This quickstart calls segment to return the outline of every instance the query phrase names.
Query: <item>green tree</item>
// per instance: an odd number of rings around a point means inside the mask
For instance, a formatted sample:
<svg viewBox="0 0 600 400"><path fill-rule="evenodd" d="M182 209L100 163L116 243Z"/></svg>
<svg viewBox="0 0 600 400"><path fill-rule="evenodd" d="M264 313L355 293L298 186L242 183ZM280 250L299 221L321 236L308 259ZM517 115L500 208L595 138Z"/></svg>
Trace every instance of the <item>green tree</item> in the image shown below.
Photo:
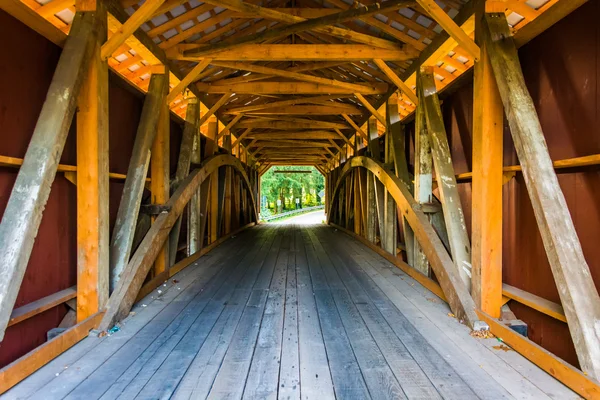
<svg viewBox="0 0 600 400"><path fill-rule="evenodd" d="M266 196L267 201L266 208L272 209L276 209L277 199L281 200L282 207L282 211L295 208L295 198L301 199L302 206L312 206L320 204L323 200L319 198L318 194L324 187L324 177L313 167L284 166L271 168L261 177L261 200ZM311 174L303 173L276 173L277 170L293 171L296 170L310 170Z"/></svg>

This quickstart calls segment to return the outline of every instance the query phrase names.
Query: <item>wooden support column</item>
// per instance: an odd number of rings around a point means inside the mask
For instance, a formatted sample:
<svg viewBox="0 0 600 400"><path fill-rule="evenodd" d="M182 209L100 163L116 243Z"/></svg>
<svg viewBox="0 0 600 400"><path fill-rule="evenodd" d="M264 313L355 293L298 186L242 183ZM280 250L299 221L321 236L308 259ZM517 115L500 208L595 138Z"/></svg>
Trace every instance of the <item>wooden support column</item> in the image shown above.
<svg viewBox="0 0 600 400"><path fill-rule="evenodd" d="M93 13L76 13L71 30L63 49L21 167L18 174L0 224L0 294L0 340L4 338L4 333L16 300L27 266L58 165L75 111L77 98L91 58L91 52L95 43L95 17Z"/></svg>
<svg viewBox="0 0 600 400"><path fill-rule="evenodd" d="M122 272L129 261L135 228L150 160L150 150L153 143L160 117L160 111L163 104L167 89L167 77L163 70L161 74L158 70L153 73L150 79L149 89L145 99L139 126L138 127L131 157L111 241L110 258L110 279L111 293L116 286Z"/></svg>
<svg viewBox="0 0 600 400"><path fill-rule="evenodd" d="M95 12L97 31L95 43L87 73L84 79L78 99L77 110L77 270L77 321L81 322L104 308L109 297L109 173L108 64L100 56L101 48L107 37L107 13L103 2L99 1L85 4L90 8L82 11Z"/></svg>
<svg viewBox="0 0 600 400"><path fill-rule="evenodd" d="M506 18L503 14L486 14L487 29L483 29L484 40L494 73L526 184L540 232L568 323L569 328L582 370L595 380L600 380L600 297L592 279L563 194L557 179L534 104L527 89L519 62L518 55Z"/></svg>
<svg viewBox="0 0 600 400"><path fill-rule="evenodd" d="M165 97L161 105L157 130L152 146L151 153L150 166L151 184L150 182L151 200L151 204L159 205L163 205L169 200L170 192L170 164L169 159L170 151L169 147L170 131L170 112L168 104ZM167 270L170 266L169 244L168 242L160 251L154 265L153 271L154 277ZM165 70L165 74L168 88L168 70ZM152 224L156 220L156 216L152 216ZM175 248L175 254L177 249Z"/></svg>
<svg viewBox="0 0 600 400"><path fill-rule="evenodd" d="M201 250L203 243L202 239L204 228L202 224L203 220L201 216L206 210L202 209L201 199L202 187L209 184L204 181L202 185L196 192L188 205L188 219L187 224L188 228L187 239L187 255L190 256ZM197 119L195 123L196 127L193 133L192 150L190 156L190 163L199 165L202 160L201 133L199 124L200 112L200 103L196 98L196 107ZM189 121L186 114L186 126ZM188 103L188 108L191 106Z"/></svg>
<svg viewBox="0 0 600 400"><path fill-rule="evenodd" d="M369 171L369 177L368 179L373 181L373 188L375 201L374 203L376 219L377 223L376 228L379 227L379 233L381 244L384 241L383 236L385 231L384 222L384 194L385 188L377 178ZM377 126L377 119L374 117L370 117L368 121L368 135L369 139L368 144L368 149L371 157L377 161L380 161L380 147L379 136Z"/></svg>
<svg viewBox="0 0 600 400"><path fill-rule="evenodd" d="M384 189L384 211L383 215L384 219L384 223L383 223L385 231L382 235L382 248L391 254L395 256L397 255L397 207L395 202L388 190ZM385 138L384 160L386 168L392 169L389 167L393 165L392 136L386 133Z"/></svg>
<svg viewBox="0 0 600 400"><path fill-rule="evenodd" d="M188 99L186 111L186 121L184 127L175 177L175 181L172 188L172 192L176 190L182 180L186 178L189 173L194 143L199 132L199 101L195 96L191 95ZM182 216L177 221L170 234L169 241L169 267L175 264L181 228ZM198 197L194 195L191 202L188 205L188 211L198 205L193 201ZM197 229L197 222L190 224L191 220L188 220L188 229Z"/></svg>
<svg viewBox="0 0 600 400"><path fill-rule="evenodd" d="M407 187L410 193L413 194L413 185L409 175L408 166L405 149L405 127L400 121L400 116L398 108L398 97L396 92L388 100L386 104L386 113L387 135L390 135L392 158L396 174ZM404 243L407 255L407 261L409 265L414 266L414 234L412 229L401 211L398 207L397 212L398 223L401 224L404 237Z"/></svg>
<svg viewBox="0 0 600 400"><path fill-rule="evenodd" d="M229 167L225 167L225 170L223 194L224 197L222 205L223 235L227 234L231 231L232 217L233 195L233 170ZM231 134L226 134L223 138L223 147L231 154Z"/></svg>
<svg viewBox="0 0 600 400"><path fill-rule="evenodd" d="M423 95L422 103L424 107L429 136L431 141L432 153L436 174L436 179L438 184L451 251L453 261L467 289L470 290L471 284L471 259L469 239L463 213L446 133L441 112L440 104L435 84L432 67L424 67L421 71L421 80Z"/></svg>
<svg viewBox="0 0 600 400"><path fill-rule="evenodd" d="M432 182L433 164L429 134L427 132L426 120L424 110L422 103L422 90L420 90L420 71L417 74L417 93L419 98L417 107L415 111L415 132L414 189L414 195L415 201L421 204L426 203L433 203ZM430 276L430 266L426 256L418 241L414 240L413 264L413 268L427 276ZM430 222L432 217L429 217Z"/></svg>
<svg viewBox="0 0 600 400"><path fill-rule="evenodd" d="M503 106L485 45L482 39L482 29L485 1L480 1L476 16L476 43L481 47L480 61L476 62L474 70L473 155L472 202L472 284L471 293L476 305L484 312L495 318L499 318L502 305L502 206L503 166Z"/></svg>
<svg viewBox="0 0 600 400"><path fill-rule="evenodd" d="M360 187L360 172L357 168L353 173L354 184L352 193L354 210L354 231L357 235L361 235L362 215Z"/></svg>
<svg viewBox="0 0 600 400"><path fill-rule="evenodd" d="M208 216L209 220L208 231L208 244L212 243L216 241L218 237L219 224L219 171L217 170L211 174L210 181L209 198L208 202L209 206ZM208 128L208 138L213 140L213 155L218 146L216 140L218 132L218 123L210 121Z"/></svg>

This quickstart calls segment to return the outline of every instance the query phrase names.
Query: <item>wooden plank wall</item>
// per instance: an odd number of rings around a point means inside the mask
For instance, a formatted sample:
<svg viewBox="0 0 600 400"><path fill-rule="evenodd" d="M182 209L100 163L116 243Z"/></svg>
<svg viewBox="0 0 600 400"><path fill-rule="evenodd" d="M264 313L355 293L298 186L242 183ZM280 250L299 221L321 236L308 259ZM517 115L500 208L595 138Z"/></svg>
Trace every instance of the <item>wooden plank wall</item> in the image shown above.
<svg viewBox="0 0 600 400"><path fill-rule="evenodd" d="M0 59L0 88L0 130L2 137L0 144L0 155L18 157L24 156L60 54L60 48L0 9L0 34L15 39L0 41L0 52L12 56ZM27 270L15 307L22 306L76 284L77 253L76 240L76 187L59 172L54 182ZM116 76L111 74L109 92L109 154L110 172L126 174L143 103L143 95L133 89ZM0 368L45 342L47 330L57 327L69 308L62 304L7 329L5 338L0 345ZM0 218L5 209L18 169L0 167ZM112 232L123 187L123 181L110 180L110 231ZM171 119L171 131L170 148L176 150L171 156L171 172L175 171L182 130L181 123ZM76 165L75 122L69 134L60 163Z"/></svg>
<svg viewBox="0 0 600 400"><path fill-rule="evenodd" d="M552 160L558 160L600 153L600 91L597 87L600 76L600 67L594 61L600 52L599 30L585 28L594 25L600 14L600 2L589 2L520 49L521 62L527 85L536 106ZM560 302L522 175L518 174L503 187L503 282L557 303ZM600 249L597 244L600 230L600 174L596 166L586 170L562 172L557 176L563 191L596 286L600 288ZM444 115L456 174L472 171L472 85L465 85L444 100ZM566 324L516 302L510 302L511 311L529 324L529 335L531 339L566 361L577 366L578 362L568 329ZM517 165L518 161L506 122L504 132L504 165ZM471 182L459 184L469 233L471 226Z"/></svg>

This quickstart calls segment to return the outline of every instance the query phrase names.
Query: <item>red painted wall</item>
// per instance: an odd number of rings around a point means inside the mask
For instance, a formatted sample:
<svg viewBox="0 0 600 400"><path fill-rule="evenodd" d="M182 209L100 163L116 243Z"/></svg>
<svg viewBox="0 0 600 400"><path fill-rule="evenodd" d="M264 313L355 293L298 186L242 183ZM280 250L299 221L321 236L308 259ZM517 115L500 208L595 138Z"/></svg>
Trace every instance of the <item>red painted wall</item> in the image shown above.
<svg viewBox="0 0 600 400"><path fill-rule="evenodd" d="M538 113L552 159L557 160L600 153L600 91L598 87L600 75L598 60L600 53L600 30L596 22L600 14L600 2L589 2L524 47L519 51L523 72ZM554 302L560 301L522 175L518 175L503 187L503 281ZM600 288L600 247L598 241L600 229L600 172L597 168L578 172L560 173L558 177L596 286ZM472 85L467 85L444 100L444 115L457 173L471 171ZM518 317L528 323L530 338L560 357L573 364L578 365L576 356L567 325L516 302L510 302L511 308ZM518 164L509 130L505 123L504 165ZM470 227L470 183L459 185L467 221Z"/></svg>
<svg viewBox="0 0 600 400"><path fill-rule="evenodd" d="M0 54L11 54L0 59L0 130L2 137L0 144L0 155L18 157L24 156L60 55L61 49L0 9L0 35L13 39L0 41ZM20 290L15 307L21 306L76 284L76 187L58 173L53 184L23 283ZM143 104L144 96L115 76L111 75L109 91L110 172L126 173ZM5 338L0 345L0 368L46 341L46 332L59 324L67 311L65 304L54 308L7 329ZM18 169L0 167L0 216L4 212ZM110 218L112 230L122 192L123 182L110 181ZM61 163L76 165L76 141L74 123L67 140ZM173 141L178 152L181 131L180 124L172 123Z"/></svg>

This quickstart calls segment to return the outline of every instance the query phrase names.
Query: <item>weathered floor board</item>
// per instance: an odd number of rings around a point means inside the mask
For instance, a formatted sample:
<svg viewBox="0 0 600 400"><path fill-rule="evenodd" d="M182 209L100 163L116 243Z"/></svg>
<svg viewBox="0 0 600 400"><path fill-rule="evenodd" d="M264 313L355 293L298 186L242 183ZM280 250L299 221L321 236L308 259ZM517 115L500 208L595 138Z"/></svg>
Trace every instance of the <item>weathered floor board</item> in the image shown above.
<svg viewBox="0 0 600 400"><path fill-rule="evenodd" d="M368 399L509 399L578 398L575 394L516 353L494 349L493 341L472 338L469 329L448 316L448 306L384 259L347 235L325 226L262 225L249 230L226 242L178 274L137 304L119 332L104 338L87 338L5 394L3 398L76 399Z"/></svg>

